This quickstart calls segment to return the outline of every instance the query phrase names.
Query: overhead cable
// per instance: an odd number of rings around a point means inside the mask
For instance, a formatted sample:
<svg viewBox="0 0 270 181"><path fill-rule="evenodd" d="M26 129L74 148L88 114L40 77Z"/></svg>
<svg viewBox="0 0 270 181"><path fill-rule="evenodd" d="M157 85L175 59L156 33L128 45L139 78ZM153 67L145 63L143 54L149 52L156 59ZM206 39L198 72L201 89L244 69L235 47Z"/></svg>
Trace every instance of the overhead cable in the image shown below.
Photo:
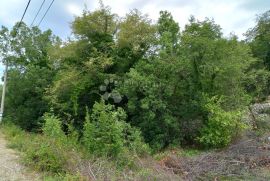
<svg viewBox="0 0 270 181"><path fill-rule="evenodd" d="M44 19L48 12L55 0L52 0L50 4L42 18L38 24L39 27L40 25Z"/></svg>
<svg viewBox="0 0 270 181"><path fill-rule="evenodd" d="M46 0L43 0L43 1L41 5L34 18L30 26L32 26L34 23L42 8Z"/></svg>

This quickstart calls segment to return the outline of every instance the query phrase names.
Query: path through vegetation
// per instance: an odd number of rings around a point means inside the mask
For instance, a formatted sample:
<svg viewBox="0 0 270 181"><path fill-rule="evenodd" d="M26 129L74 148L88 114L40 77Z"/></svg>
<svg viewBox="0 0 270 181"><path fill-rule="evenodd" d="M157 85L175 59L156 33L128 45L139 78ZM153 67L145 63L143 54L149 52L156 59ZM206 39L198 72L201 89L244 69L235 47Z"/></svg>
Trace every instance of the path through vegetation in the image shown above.
<svg viewBox="0 0 270 181"><path fill-rule="evenodd" d="M24 166L19 162L19 157L17 153L14 150L7 148L7 143L2 134L0 132L0 181L34 181L39 180L37 175L33 174L28 172Z"/></svg>

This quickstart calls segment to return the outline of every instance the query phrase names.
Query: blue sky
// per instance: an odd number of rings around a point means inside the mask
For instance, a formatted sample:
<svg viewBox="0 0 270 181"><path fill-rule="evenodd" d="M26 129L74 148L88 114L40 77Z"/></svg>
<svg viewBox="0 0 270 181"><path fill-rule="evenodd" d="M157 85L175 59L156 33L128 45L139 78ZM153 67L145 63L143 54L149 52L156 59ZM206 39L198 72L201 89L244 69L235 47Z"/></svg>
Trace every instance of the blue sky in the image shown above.
<svg viewBox="0 0 270 181"><path fill-rule="evenodd" d="M241 38L248 28L254 26L256 14L260 14L270 9L270 0L103 0L104 4L110 6L113 12L123 16L131 10L135 8L150 16L153 20L157 20L159 15L159 10L167 10L171 12L182 29L187 22L190 15L194 15L197 19L204 19L204 17L214 18L217 24L221 25L225 36L229 35L230 32L233 32ZM99 4L99 0L56 0L48 13L40 27L41 29L45 30L50 28L57 35L64 39L71 35L70 24L76 16L80 15L85 6L90 10L93 10L97 8ZM0 26L12 27L19 20L28 1L29 0L0 0ZM42 1L43 0L32 0L24 20L29 25L30 25ZM36 24L38 22L52 0L46 0L44 7L41 12L36 21Z"/></svg>

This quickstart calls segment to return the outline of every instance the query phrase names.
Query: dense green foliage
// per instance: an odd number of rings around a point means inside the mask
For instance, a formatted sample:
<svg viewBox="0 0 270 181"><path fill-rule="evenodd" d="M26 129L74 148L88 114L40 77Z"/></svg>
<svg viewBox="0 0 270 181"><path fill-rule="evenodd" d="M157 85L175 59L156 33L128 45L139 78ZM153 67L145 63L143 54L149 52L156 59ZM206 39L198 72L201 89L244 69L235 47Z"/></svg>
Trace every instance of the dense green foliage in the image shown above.
<svg viewBox="0 0 270 181"><path fill-rule="evenodd" d="M38 128L39 126L40 119L49 107L48 102L43 99L45 92L45 90L52 82L55 71L53 65L53 61L49 59L48 51L59 39L53 36L50 30L42 32L36 27L30 28L23 24L22 24L16 36L14 34L17 28L17 25L9 32L6 28L2 27L1 32L1 50L4 62L8 62L9 66L8 79L8 88L6 102L6 107L5 116L25 129L30 130Z"/></svg>
<svg viewBox="0 0 270 181"><path fill-rule="evenodd" d="M269 45L270 39L270 11L268 11L257 17L257 23L255 27L250 29L246 34L247 38L247 42L250 46L252 50L253 56L257 58L257 61L253 63L253 65L252 69L249 74L247 74L248 78L247 79L246 87L248 88L249 92L253 92L254 96L259 96L257 97L263 98L270 93L270 81L269 83L270 77L269 73L270 67L270 43Z"/></svg>
<svg viewBox="0 0 270 181"><path fill-rule="evenodd" d="M89 152L100 156L113 157L123 156L125 152L130 151L141 154L146 153L148 149L146 145L142 141L139 131L134 128L132 128L129 124L125 122L126 115L123 109L119 108L117 110L111 105L105 105L103 101L100 103L96 103L93 107L93 112L90 117L88 113L86 115L86 119L84 127L83 136L83 140L84 144Z"/></svg>
<svg viewBox="0 0 270 181"><path fill-rule="evenodd" d="M241 112L233 110L231 111L224 111L221 107L221 100L215 100L215 96L209 100L206 100L205 109L208 113L207 122L203 127L201 130L201 136L198 138L199 142L206 146L211 146L220 147L228 145L234 136L237 136L240 131L245 128L245 124L241 121Z"/></svg>
<svg viewBox="0 0 270 181"><path fill-rule="evenodd" d="M31 130L40 130L41 126L46 122L42 130L47 136L58 135L64 139L71 128L77 137L72 142L82 142L84 147L89 153L100 156L115 157L125 152L141 153L148 149L143 140L155 151L174 145L178 146L195 144L210 147L220 147L229 144L234 138L245 126L241 119L241 113L250 102L265 98L269 92L269 67L270 63L269 26L270 21L269 11L258 17L257 26L247 32L247 41L239 41L236 36L224 37L220 26L210 19L200 21L191 16L187 25L180 32L180 27L169 12L161 11L157 23L153 23L147 16L143 15L137 10L133 10L122 19L111 12L109 8L102 5L99 9L92 12L86 11L72 22L72 30L75 38L63 43L49 31L41 32L37 27L29 28L24 24L19 30L18 35L14 35L17 25L10 31L3 26L0 32L0 45L2 58L10 64L5 119L13 122L24 129Z"/></svg>
<svg viewBox="0 0 270 181"><path fill-rule="evenodd" d="M262 59L268 70L270 69L270 47L269 43L270 39L270 23L269 25L270 17L270 11L268 11L257 17L257 25L253 28L248 31L247 34L248 39L250 42L251 47L253 52L255 56L261 59Z"/></svg>
<svg viewBox="0 0 270 181"><path fill-rule="evenodd" d="M166 180L170 174L152 168L148 165L142 165L141 161L137 154L130 149L130 152L121 153L121 158L118 157L109 159L105 157L98 157L89 153L87 149L84 149L84 145L79 142L73 142L76 138L77 140L76 131L70 129L66 135L64 135L60 125L61 125L60 119L52 115L47 113L45 117L45 122L43 128L44 134L29 133L12 124L5 124L1 125L0 131L5 134L8 141L8 147L19 150L21 153L23 163L35 170L39 171L39 179L46 181L77 181L100 180L104 180L108 179L113 180L146 180L150 178L156 180ZM139 135L133 134L135 137L139 138ZM135 147L143 151L142 147ZM140 143L134 140L134 144Z"/></svg>

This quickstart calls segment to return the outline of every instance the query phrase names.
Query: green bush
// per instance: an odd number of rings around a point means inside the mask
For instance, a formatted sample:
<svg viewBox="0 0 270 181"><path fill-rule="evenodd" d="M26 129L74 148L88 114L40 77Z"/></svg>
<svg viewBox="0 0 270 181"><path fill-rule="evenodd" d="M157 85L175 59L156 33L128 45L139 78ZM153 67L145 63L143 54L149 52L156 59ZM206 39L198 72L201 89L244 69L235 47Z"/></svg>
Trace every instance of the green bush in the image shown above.
<svg viewBox="0 0 270 181"><path fill-rule="evenodd" d="M10 145L19 150L22 151L23 158L23 162L27 165L39 171L45 171L44 178L42 175L42 180L51 181L77 181L89 180L93 179L88 177L85 174L88 169L91 169L97 180L126 180L127 178L130 180L145 180L151 178L155 180L164 180L167 176L152 170L152 168L141 167L141 162L138 163L137 155L134 155L135 152L146 153L141 150L148 147L141 141L140 132L136 129L131 127L130 125L126 127L123 135L125 135L123 152L121 152L121 156L112 160L104 157L102 158L97 158L96 155L88 155L83 147L80 147L80 144L73 145L78 138L78 134L71 125L67 134L67 141L66 143L51 137L46 134L30 134L13 125L6 125L6 123L2 129L2 125L0 129L7 137ZM70 144L70 138L74 139ZM80 148L75 151L74 148ZM52 115L50 115L50 121Z"/></svg>
<svg viewBox="0 0 270 181"><path fill-rule="evenodd" d="M204 127L202 128L200 137L198 137L198 141L203 145L207 147L220 147L228 145L232 140L239 132L245 128L245 124L241 121L241 115L242 115L240 111L226 111L221 108L220 102L218 99L217 101L215 97L213 98L208 100L209 102L205 104L205 108L208 113L208 118L206 123Z"/></svg>
<svg viewBox="0 0 270 181"><path fill-rule="evenodd" d="M88 115L86 117L86 122L84 128L84 136L83 141L90 152L96 154L100 156L117 156L120 152L121 154L124 144L122 137L123 127L121 123L118 119L116 114L122 113L117 111L113 113L113 107L109 105L107 106L103 103L94 105L93 112L91 116L91 121Z"/></svg>
<svg viewBox="0 0 270 181"><path fill-rule="evenodd" d="M27 149L24 160L27 164L32 166L36 169L40 171L46 171L56 173L62 172L64 171L64 167L66 164L67 157L66 157L64 149L63 151L60 145L45 138L40 137L40 140L35 140L35 143L28 149Z"/></svg>
<svg viewBox="0 0 270 181"><path fill-rule="evenodd" d="M67 163L68 157L65 150L67 143L67 137L63 131L61 127L61 120L51 114L47 113L44 116L45 123L42 128L44 136L39 136L33 141L33 145L29 147L26 151L25 161L29 164L34 166L37 170L46 171L57 173L65 171L64 167Z"/></svg>
<svg viewBox="0 0 270 181"><path fill-rule="evenodd" d="M78 130L71 124L66 125L68 126L67 137L67 143L69 147L72 147L72 149L76 148L76 149L80 148L81 144L80 146L79 138L80 136Z"/></svg>
<svg viewBox="0 0 270 181"><path fill-rule="evenodd" d="M43 117L44 117L45 123L42 129L45 136L47 136L51 138L56 139L63 141L67 137L62 129L62 124L60 119L51 114L47 113L45 113Z"/></svg>
<svg viewBox="0 0 270 181"><path fill-rule="evenodd" d="M140 133L137 129L133 128L127 123L125 121L126 115L124 111L120 108L116 109L113 105L105 105L104 101L99 103L95 103L91 116L87 113L86 117L86 121L84 126L83 137L83 142L87 150L91 153L93 153L99 156L113 157L117 157L127 149L141 154L147 152L148 147L143 143Z"/></svg>
<svg viewBox="0 0 270 181"><path fill-rule="evenodd" d="M67 164L67 160L69 159L68 154L65 147L65 143L59 140L60 136L62 141L63 136L61 132L61 128L58 123L54 123L54 117L47 115L45 117L45 124L43 127L44 135L31 134L24 131L18 127L14 125L10 124L4 126L3 130L7 137L9 141L8 146L16 149L24 153L23 158L24 163L36 169L36 170L57 173L61 172L65 172L65 168ZM56 134L48 134L50 133L58 133ZM53 127L52 124L56 124Z"/></svg>
<svg viewBox="0 0 270 181"><path fill-rule="evenodd" d="M132 127L130 124L126 123L125 124L124 134L125 138L125 146L128 147L129 151L133 152L132 153L140 155L140 156L150 152L150 149L148 145L144 143L144 141L140 131L136 128Z"/></svg>
<svg viewBox="0 0 270 181"><path fill-rule="evenodd" d="M262 66L262 62L261 61L257 61L252 64L251 67L252 70L248 72L244 78L244 79L243 83L246 90L252 97L255 101L261 101L265 99L266 99L269 94L270 90L270 73L269 71L262 68L258 70L258 66Z"/></svg>

